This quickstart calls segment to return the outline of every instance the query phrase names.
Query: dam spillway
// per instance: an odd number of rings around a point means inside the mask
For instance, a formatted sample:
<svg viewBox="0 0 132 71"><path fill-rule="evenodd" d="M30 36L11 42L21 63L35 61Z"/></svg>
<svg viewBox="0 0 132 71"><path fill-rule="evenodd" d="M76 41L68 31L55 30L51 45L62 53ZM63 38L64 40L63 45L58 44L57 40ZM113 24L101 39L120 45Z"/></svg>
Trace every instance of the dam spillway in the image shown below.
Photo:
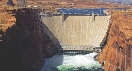
<svg viewBox="0 0 132 71"><path fill-rule="evenodd" d="M102 41L107 31L111 15L93 15L95 14L90 15L74 14L54 14L51 16L41 16L42 21L46 26L49 30L47 33L49 36L50 37L54 40L54 39L50 34L52 33L48 33L51 32L52 32L53 35L57 38L63 49L69 49L69 48L74 50L75 49L82 46L82 47L77 50L79 50L83 49L83 48L84 47L91 46L95 46L95 47L97 46L98 47ZM56 43L57 43L59 42L53 41ZM85 48L84 48L85 51L87 49ZM74 46L73 48L71 47Z"/></svg>

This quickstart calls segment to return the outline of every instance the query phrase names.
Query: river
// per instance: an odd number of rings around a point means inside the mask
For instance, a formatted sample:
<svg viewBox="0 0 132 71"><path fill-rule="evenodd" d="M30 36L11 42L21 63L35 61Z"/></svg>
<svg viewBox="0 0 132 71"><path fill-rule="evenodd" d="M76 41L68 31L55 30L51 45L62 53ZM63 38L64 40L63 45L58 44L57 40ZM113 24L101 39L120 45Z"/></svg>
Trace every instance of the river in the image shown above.
<svg viewBox="0 0 132 71"><path fill-rule="evenodd" d="M45 59L44 65L41 69L40 71L104 71L101 66L101 64L99 64L99 62L94 59L94 56L98 54L96 53L91 53L87 54L83 54L85 55L81 54L72 55L66 54L57 54L51 58L49 58Z"/></svg>

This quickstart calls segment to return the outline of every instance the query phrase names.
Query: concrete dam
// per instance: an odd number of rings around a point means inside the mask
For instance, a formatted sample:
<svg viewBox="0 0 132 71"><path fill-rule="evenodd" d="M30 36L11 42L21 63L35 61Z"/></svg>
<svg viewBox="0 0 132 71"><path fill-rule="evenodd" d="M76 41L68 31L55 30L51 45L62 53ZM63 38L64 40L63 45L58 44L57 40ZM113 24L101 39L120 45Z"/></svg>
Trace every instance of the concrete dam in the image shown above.
<svg viewBox="0 0 132 71"><path fill-rule="evenodd" d="M107 31L111 15L98 15L94 13L90 14L92 15L84 14L85 15L81 14L69 14L63 13L61 14L54 14L51 16L41 16L42 22L44 23L45 27L46 27L50 30L47 30L46 32L53 41L54 39L54 43L60 43L61 47L62 45L63 50L88 50L93 51L94 46L95 47L99 47L99 46L103 39ZM55 37L56 39L60 42L55 41ZM54 37L50 35L53 34L54 36Z"/></svg>

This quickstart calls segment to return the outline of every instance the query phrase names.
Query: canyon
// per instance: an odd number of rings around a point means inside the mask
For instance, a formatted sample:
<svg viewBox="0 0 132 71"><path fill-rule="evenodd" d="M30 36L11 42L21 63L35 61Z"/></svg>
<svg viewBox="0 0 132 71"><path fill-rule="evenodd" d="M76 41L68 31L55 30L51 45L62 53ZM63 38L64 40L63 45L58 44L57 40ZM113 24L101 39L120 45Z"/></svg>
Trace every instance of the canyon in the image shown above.
<svg viewBox="0 0 132 71"><path fill-rule="evenodd" d="M44 64L44 58L48 58L53 56L58 53L57 46L61 46L58 44L54 43L54 39L53 41L46 33L42 24L44 24L40 19L38 16L37 11L36 9L23 8L19 8L11 6L2 6L4 5L0 6L0 71L39 71ZM102 49L102 52L98 54L96 58L100 63L106 71L131 71L132 69L131 65L132 63L132 37L132 23L132 13L131 6L128 7L131 9L123 10L112 10L112 14L110 20L107 32L101 44L100 45ZM81 6L77 5L80 1L76 1L76 6L74 7L72 8L88 8L90 7L95 8L96 6L100 7L108 5L107 4L101 5L97 3L98 4L94 7L91 1L89 4L92 4L88 7L80 5ZM52 8L55 6L49 3L48 2L47 6L51 5L53 6L47 9L54 11L59 7L64 7L68 4L65 5L61 4L56 8ZM117 7L115 8L121 7L125 8L129 6L112 4L108 4L109 8ZM5 0L1 0L1 2L6 2ZM36 4L33 5L37 5L37 2ZM55 40L56 41L58 42L58 40ZM80 3L81 4L85 2ZM45 29L48 30L50 29Z"/></svg>

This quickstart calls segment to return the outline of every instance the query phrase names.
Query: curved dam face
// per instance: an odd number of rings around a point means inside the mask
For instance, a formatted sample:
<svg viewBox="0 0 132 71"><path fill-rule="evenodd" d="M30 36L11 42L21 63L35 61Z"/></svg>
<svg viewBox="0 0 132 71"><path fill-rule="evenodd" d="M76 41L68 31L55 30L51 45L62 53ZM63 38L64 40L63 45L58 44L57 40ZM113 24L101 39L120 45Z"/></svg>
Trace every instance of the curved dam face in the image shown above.
<svg viewBox="0 0 132 71"><path fill-rule="evenodd" d="M90 15L92 16L88 15L70 15L66 14L68 15L63 15L59 14L61 15L54 15L50 17L43 17L43 16L41 17L42 21L48 28L58 40L60 43L63 49L65 45L72 46L88 46L90 45L95 46L99 46L103 39L107 31L111 15L110 17L110 15L106 16L98 16ZM51 34L47 32L48 36L49 35Z"/></svg>

